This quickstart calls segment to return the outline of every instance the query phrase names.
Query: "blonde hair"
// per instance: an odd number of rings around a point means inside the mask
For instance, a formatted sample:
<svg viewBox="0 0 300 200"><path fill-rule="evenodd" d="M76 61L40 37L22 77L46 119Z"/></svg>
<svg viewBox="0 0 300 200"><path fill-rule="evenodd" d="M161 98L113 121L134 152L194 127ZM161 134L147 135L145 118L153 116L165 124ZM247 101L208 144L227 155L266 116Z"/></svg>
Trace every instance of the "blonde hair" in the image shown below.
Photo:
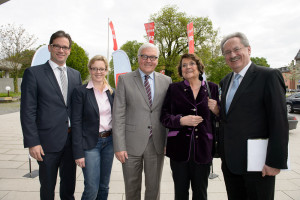
<svg viewBox="0 0 300 200"><path fill-rule="evenodd" d="M108 71L109 69L108 62L106 58L104 56L100 55L97 55L92 58L91 59L88 64L88 68L91 69L92 64L93 64L97 61L103 61L105 65L105 70ZM113 92L113 90L109 84L106 78L104 76L104 86L108 86L107 87L111 95Z"/></svg>

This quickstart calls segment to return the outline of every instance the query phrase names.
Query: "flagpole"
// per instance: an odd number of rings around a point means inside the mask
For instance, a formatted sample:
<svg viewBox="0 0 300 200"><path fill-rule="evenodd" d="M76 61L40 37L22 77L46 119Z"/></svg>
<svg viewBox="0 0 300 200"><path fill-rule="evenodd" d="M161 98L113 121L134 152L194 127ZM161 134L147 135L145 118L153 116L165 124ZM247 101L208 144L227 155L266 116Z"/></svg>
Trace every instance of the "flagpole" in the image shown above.
<svg viewBox="0 0 300 200"><path fill-rule="evenodd" d="M107 51L107 56L108 66L109 64L109 17L108 20L108 38ZM107 79L108 84L109 82L109 72L108 70Z"/></svg>

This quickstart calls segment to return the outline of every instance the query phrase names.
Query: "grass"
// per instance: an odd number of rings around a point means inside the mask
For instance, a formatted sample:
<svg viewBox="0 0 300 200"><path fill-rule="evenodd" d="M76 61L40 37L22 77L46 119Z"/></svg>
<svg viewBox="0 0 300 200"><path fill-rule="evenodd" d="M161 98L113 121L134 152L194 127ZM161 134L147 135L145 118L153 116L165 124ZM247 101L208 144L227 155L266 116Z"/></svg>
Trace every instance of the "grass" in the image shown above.
<svg viewBox="0 0 300 200"><path fill-rule="evenodd" d="M20 97L21 95L20 91L19 93L9 92L9 96L12 97ZM0 97L8 97L8 93L0 93Z"/></svg>

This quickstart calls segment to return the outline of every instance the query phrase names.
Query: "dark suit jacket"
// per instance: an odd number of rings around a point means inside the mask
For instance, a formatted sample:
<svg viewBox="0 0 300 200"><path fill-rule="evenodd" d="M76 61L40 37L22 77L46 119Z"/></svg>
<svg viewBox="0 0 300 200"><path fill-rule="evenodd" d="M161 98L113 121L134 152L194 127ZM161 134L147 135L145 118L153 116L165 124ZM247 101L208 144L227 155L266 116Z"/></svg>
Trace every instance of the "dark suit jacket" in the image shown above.
<svg viewBox="0 0 300 200"><path fill-rule="evenodd" d="M224 77L220 83L222 89L221 102L221 122L220 131L221 155L222 161L226 163L230 171L235 174L242 174L247 172L247 139L262 138L269 138L266 160L266 165L274 168L283 169L287 169L288 124L285 97L285 86L283 78L281 74L278 70L265 67L256 66L255 64L251 64L236 92L227 114L225 109L226 101L226 97L232 76L233 72Z"/></svg>
<svg viewBox="0 0 300 200"><path fill-rule="evenodd" d="M164 126L169 129L169 132L167 140L167 144L166 155L175 161L184 162L193 159L196 163L203 164L209 164L212 160L212 145L213 139L211 123L211 113L208 107L208 94L206 85L202 85L195 101L193 92L187 80L180 82L170 84L163 104L161 116L161 121ZM188 115L199 115L205 120L196 127L186 126L180 126L180 118ZM211 91L212 97L215 100L219 103L218 87L215 83L208 82ZM193 154L194 158L189 158ZM191 141L192 136L193 140Z"/></svg>
<svg viewBox="0 0 300 200"><path fill-rule="evenodd" d="M99 130L99 120L100 122L99 108L95 96L93 88L90 89L86 88L87 84L85 84L75 89L72 96L72 127L72 142L74 159L84 158L84 150L88 150L94 148L98 142ZM108 97L111 108L113 107L114 91L112 95L107 89L106 93Z"/></svg>
<svg viewBox="0 0 300 200"><path fill-rule="evenodd" d="M68 119L71 115L71 96L73 89L81 84L81 77L79 72L67 66L68 86L68 101L66 106L59 86L57 80L49 62L44 63L46 64L30 67L25 70L21 86L21 107L20 114L24 140L24 147L32 147L40 144L45 152L58 152L64 147L68 134Z"/></svg>

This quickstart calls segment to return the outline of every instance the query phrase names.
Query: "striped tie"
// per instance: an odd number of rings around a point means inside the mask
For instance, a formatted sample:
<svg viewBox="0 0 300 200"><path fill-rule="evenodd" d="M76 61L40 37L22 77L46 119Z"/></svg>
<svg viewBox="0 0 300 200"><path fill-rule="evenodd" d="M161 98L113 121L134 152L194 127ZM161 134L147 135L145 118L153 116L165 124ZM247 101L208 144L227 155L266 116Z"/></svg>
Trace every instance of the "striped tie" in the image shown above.
<svg viewBox="0 0 300 200"><path fill-rule="evenodd" d="M145 87L149 102L150 106L151 109L152 105L152 101L151 90L149 82L148 78L149 80L149 75L145 75L144 87ZM150 131L149 136L150 138L152 135L152 126L149 126Z"/></svg>
<svg viewBox="0 0 300 200"><path fill-rule="evenodd" d="M63 67L58 67L58 68L60 71L61 87L62 94L66 105L67 105L67 98L68 88L68 84L67 79L65 73L65 68Z"/></svg>
<svg viewBox="0 0 300 200"><path fill-rule="evenodd" d="M144 84L148 98L150 106L151 108L152 106L152 100L151 89L148 79L149 79L149 75L145 75L145 79Z"/></svg>

